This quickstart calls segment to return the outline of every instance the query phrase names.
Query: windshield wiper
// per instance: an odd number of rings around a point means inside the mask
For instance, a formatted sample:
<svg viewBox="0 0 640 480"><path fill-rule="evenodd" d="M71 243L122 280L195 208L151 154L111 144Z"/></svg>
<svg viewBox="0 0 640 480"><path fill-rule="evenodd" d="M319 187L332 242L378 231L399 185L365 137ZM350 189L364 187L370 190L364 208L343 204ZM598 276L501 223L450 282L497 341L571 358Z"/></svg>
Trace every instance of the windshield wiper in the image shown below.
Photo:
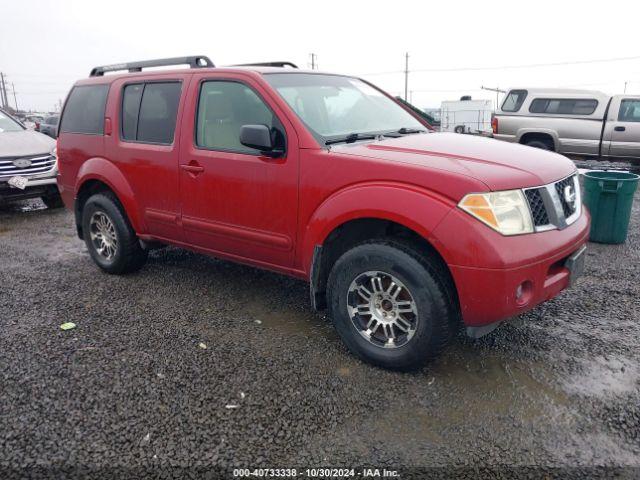
<svg viewBox="0 0 640 480"><path fill-rule="evenodd" d="M427 130L421 129L419 129L402 127L398 131L397 129L397 133L405 135L406 134L423 133Z"/></svg>
<svg viewBox="0 0 640 480"><path fill-rule="evenodd" d="M394 138L398 138L404 135L411 134L421 133L425 133L427 130L411 128L403 127L399 129L383 133L382 135L386 137Z"/></svg>
<svg viewBox="0 0 640 480"><path fill-rule="evenodd" d="M352 133L343 137L331 139L325 141L325 145L329 145L339 143L352 143L358 140L378 139L379 135L378 134L356 133Z"/></svg>

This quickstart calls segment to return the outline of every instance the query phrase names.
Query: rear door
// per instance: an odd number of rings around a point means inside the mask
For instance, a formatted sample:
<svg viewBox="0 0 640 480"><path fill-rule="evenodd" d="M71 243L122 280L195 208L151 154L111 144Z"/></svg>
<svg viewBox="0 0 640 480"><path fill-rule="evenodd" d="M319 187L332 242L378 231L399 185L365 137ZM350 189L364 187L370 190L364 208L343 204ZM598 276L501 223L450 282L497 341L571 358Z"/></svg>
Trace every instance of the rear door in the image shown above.
<svg viewBox="0 0 640 480"><path fill-rule="evenodd" d="M140 216L144 221L146 233L158 238L177 241L183 240L183 232L179 222L180 209L178 164L180 140L181 113L184 107L184 97L190 76L186 74L165 74L146 79L131 77L116 81L112 88L118 101L110 102L110 111L106 112L114 128L106 143L106 156L120 169L133 191Z"/></svg>
<svg viewBox="0 0 640 480"><path fill-rule="evenodd" d="M278 106L269 90L251 76L239 74L197 73L193 77L189 94L189 109L185 111L180 164L180 174L182 205L182 221L187 241L194 246L252 263L279 268L289 268L293 262L298 206L298 142L294 129ZM239 143L240 126L248 124L263 124L271 127L275 139L285 148L285 155L273 159Z"/></svg>
<svg viewBox="0 0 640 480"><path fill-rule="evenodd" d="M636 96L617 96L612 99L603 137L603 154L615 157L631 157L640 158L640 97Z"/></svg>

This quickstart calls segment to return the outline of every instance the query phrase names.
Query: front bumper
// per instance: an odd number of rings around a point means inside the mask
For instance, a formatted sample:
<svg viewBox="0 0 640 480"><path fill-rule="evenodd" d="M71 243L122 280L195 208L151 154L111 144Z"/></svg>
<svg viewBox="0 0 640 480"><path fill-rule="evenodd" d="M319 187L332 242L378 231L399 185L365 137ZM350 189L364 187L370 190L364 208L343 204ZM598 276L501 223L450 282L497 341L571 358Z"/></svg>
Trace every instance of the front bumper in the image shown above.
<svg viewBox="0 0 640 480"><path fill-rule="evenodd" d="M46 195L54 194L57 190L56 176L50 176L48 177L38 177L30 178L24 190L16 188L10 186L5 179L0 180L0 201L7 202L40 197Z"/></svg>
<svg viewBox="0 0 640 480"><path fill-rule="evenodd" d="M586 210L573 224L562 230L555 230L511 237L502 236L456 209L442 223L436 231L441 247L447 249L444 253L457 290L463 321L467 327L485 327L523 313L556 296L571 284L571 274L566 261L588 241L590 219Z"/></svg>

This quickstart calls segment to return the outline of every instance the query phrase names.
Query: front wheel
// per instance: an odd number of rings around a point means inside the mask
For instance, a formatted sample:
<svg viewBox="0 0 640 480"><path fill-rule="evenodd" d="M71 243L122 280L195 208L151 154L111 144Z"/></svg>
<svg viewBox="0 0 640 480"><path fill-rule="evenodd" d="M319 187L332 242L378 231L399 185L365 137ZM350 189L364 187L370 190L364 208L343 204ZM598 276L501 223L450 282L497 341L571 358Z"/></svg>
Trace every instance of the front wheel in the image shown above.
<svg viewBox="0 0 640 480"><path fill-rule="evenodd" d="M337 332L350 350L364 360L382 367L396 369L410 369L418 367L439 354L448 342L455 317L451 287L432 259L399 242L380 240L362 244L346 252L336 263L329 276L327 296L330 310Z"/></svg>
<svg viewBox="0 0 640 480"><path fill-rule="evenodd" d="M64 205L62 198L59 192L48 195L42 196L41 199L47 208L52 209L62 208Z"/></svg>
<svg viewBox="0 0 640 480"><path fill-rule="evenodd" d="M146 261L148 253L143 249L120 204L116 197L109 193L100 193L92 196L88 199L83 208L82 221L83 234L86 245L91 257L98 266L107 273L120 274L131 272L137 270L143 266Z"/></svg>

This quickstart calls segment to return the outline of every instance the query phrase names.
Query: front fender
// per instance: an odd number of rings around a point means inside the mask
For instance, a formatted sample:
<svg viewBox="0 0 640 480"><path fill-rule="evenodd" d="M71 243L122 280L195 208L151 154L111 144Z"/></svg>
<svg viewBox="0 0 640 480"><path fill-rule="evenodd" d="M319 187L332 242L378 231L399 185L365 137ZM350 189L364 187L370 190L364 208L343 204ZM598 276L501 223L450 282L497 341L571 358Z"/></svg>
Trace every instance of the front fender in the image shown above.
<svg viewBox="0 0 640 480"><path fill-rule="evenodd" d="M115 194L124 208L128 218L132 226L137 233L146 233L146 226L138 210L133 190L123 174L115 164L101 157L94 157L84 162L79 170L75 187L75 192L76 198L83 184L90 180L97 180L107 185Z"/></svg>
<svg viewBox="0 0 640 480"><path fill-rule="evenodd" d="M323 244L328 235L336 228L351 220L370 218L392 221L412 230L433 244L432 233L443 218L456 205L453 201L436 193L414 185L387 182L383 183L368 183L349 186L331 195L316 209L309 219L303 236L301 260L303 269L309 275L313 258L314 246Z"/></svg>

